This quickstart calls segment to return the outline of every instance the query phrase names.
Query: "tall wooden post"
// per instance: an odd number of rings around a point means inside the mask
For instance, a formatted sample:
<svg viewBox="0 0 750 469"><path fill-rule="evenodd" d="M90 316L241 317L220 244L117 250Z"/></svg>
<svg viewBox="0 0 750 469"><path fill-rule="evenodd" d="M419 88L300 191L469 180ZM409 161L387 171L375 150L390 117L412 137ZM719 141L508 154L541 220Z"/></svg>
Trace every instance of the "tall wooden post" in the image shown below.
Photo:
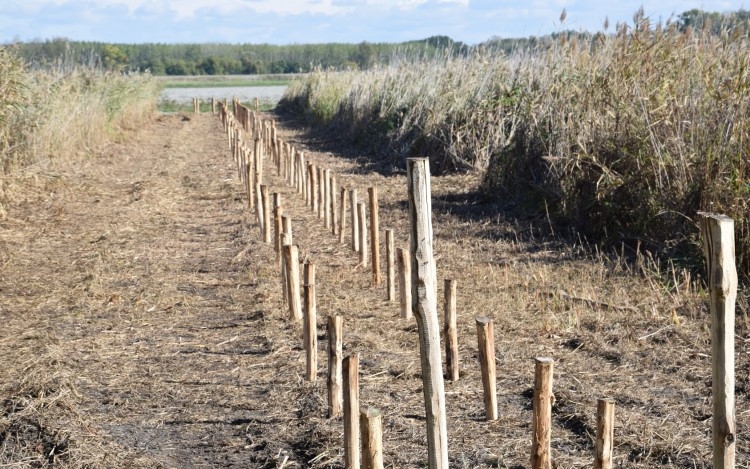
<svg viewBox="0 0 750 469"><path fill-rule="evenodd" d="M337 181L336 177L331 176L330 197L330 206L329 208L331 216L331 229L334 236L337 234L338 217L337 212Z"/></svg>
<svg viewBox="0 0 750 469"><path fill-rule="evenodd" d="M371 407L362 407L360 410L360 424L362 448L362 465L363 469L383 469L382 438L382 414L378 409Z"/></svg>
<svg viewBox="0 0 750 469"><path fill-rule="evenodd" d="M324 225L325 229L330 229L331 223L331 212L330 208L331 194L331 178L330 169L325 169L323 173L325 184L324 182L323 201L323 213Z"/></svg>
<svg viewBox="0 0 750 469"><path fill-rule="evenodd" d="M613 469L613 447L614 425L614 413L615 401L612 399L598 399L597 406L597 428L595 454L594 469Z"/></svg>
<svg viewBox="0 0 750 469"><path fill-rule="evenodd" d="M325 199L324 201L326 183L325 176L325 171L323 167L318 167L318 176L319 184L317 198L318 205L317 206L317 215L318 219L324 219L324 211Z"/></svg>
<svg viewBox="0 0 750 469"><path fill-rule="evenodd" d="M430 469L448 469L448 459L447 427L438 316L437 311L436 284L436 271L433 254L433 233L431 217L431 199L429 161L427 158L408 158L407 163L407 174L410 224L410 259L413 267L412 276L412 306L417 319L420 347L421 364L427 426L428 461Z"/></svg>
<svg viewBox="0 0 750 469"><path fill-rule="evenodd" d="M713 416L713 469L729 469L735 467L735 456L736 446L734 345L735 325L735 308L738 280L735 263L734 220L724 215L700 212L702 241L707 267L711 317L712 370Z"/></svg>
<svg viewBox="0 0 750 469"><path fill-rule="evenodd" d="M264 184L265 185L261 185L261 196L263 204L263 221L262 225L263 229L263 238L265 243L270 244L272 241L271 214L271 202L269 194L269 190L268 186Z"/></svg>
<svg viewBox="0 0 750 469"><path fill-rule="evenodd" d="M459 378L459 361L457 331L456 297L457 295L457 281L450 279L446 279L444 283L444 337L446 352L446 366L448 379L456 382Z"/></svg>
<svg viewBox="0 0 750 469"><path fill-rule="evenodd" d="M289 306L289 319L296 321L302 321L302 313L299 276L299 258L298 247L295 245L284 246L284 254L287 276L287 280L289 287L289 296L288 300Z"/></svg>
<svg viewBox="0 0 750 469"><path fill-rule="evenodd" d="M343 408L343 375L342 371L343 349L343 317L339 316L328 316L328 340L329 344L328 355L328 373L327 377L328 399L328 414L329 418L340 416Z"/></svg>
<svg viewBox="0 0 750 469"><path fill-rule="evenodd" d="M358 213L357 188L352 188L349 193L351 218L350 216L351 226L351 247L354 252L359 252L359 230Z"/></svg>
<svg viewBox="0 0 750 469"><path fill-rule="evenodd" d="M387 300L392 303L396 298L395 287L395 248L394 233L392 229L387 229L385 232L386 248L386 260L387 294Z"/></svg>
<svg viewBox="0 0 750 469"><path fill-rule="evenodd" d="M368 233L367 228L366 207L364 202L359 202L357 205L359 242L359 258L360 264L364 269L367 265L368 255L367 243Z"/></svg>
<svg viewBox="0 0 750 469"><path fill-rule="evenodd" d="M274 248L276 255L276 260L279 265L283 264L282 263L282 254L281 256L282 238L283 235L282 230L282 219L283 209L280 205L274 208Z"/></svg>
<svg viewBox="0 0 750 469"><path fill-rule="evenodd" d="M340 199L339 222L339 243L345 243L345 237L347 201L347 189L344 187L341 188Z"/></svg>
<svg viewBox="0 0 750 469"><path fill-rule="evenodd" d="M491 319L484 317L477 317L476 322L479 353L484 395L484 403L487 420L497 420L498 414L496 388L496 369L494 339L494 327Z"/></svg>
<svg viewBox="0 0 750 469"><path fill-rule="evenodd" d="M376 286L380 285L382 281L380 269L380 249L379 220L378 193L377 186L368 188L370 208L370 234L372 275L372 284Z"/></svg>
<svg viewBox="0 0 750 469"><path fill-rule="evenodd" d="M399 276L399 289L401 312L401 317L404 319L409 320L413 318L412 305L411 274L411 263L408 251L403 248L398 248L397 253Z"/></svg>
<svg viewBox="0 0 750 469"><path fill-rule="evenodd" d="M344 454L345 469L360 469L359 426L359 353L354 353L344 359L343 364L344 388Z"/></svg>
<svg viewBox="0 0 750 469"><path fill-rule="evenodd" d="M532 469L551 469L551 427L552 405L554 397L552 392L553 372L553 359L545 357L536 357L535 362L534 394L532 426L532 446L531 465Z"/></svg>
<svg viewBox="0 0 750 469"><path fill-rule="evenodd" d="M264 212L264 207L262 193L262 184L256 180L255 189L255 195L256 217L257 219L261 237L263 237L265 232L263 224L265 220Z"/></svg>
<svg viewBox="0 0 750 469"><path fill-rule="evenodd" d="M319 186L320 182L318 176L318 171L316 166L312 164L311 169L312 190L311 195L311 208L314 213L317 213L318 209L318 196Z"/></svg>
<svg viewBox="0 0 750 469"><path fill-rule="evenodd" d="M303 327L304 345L307 359L306 378L309 381L315 381L317 377L317 311L315 285L315 263L305 263L304 278L304 318Z"/></svg>

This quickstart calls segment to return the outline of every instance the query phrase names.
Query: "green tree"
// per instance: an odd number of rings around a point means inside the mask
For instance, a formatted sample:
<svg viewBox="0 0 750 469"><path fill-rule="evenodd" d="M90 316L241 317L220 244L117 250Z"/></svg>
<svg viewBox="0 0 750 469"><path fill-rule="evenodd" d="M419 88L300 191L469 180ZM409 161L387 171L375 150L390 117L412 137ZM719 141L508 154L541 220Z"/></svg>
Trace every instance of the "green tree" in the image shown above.
<svg viewBox="0 0 750 469"><path fill-rule="evenodd" d="M128 57L118 46L108 44L103 46L100 53L103 66L109 70L121 70L128 62Z"/></svg>

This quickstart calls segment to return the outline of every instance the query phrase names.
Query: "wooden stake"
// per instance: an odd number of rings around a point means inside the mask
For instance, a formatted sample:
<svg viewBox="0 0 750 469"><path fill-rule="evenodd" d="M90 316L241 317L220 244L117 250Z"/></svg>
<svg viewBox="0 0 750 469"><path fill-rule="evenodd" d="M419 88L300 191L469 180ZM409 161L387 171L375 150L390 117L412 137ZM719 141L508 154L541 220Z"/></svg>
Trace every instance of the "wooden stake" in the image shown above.
<svg viewBox="0 0 750 469"><path fill-rule="evenodd" d="M614 424L614 413L615 401L612 399L598 399L597 408L597 424L596 445L594 465L594 469L613 469L613 446Z"/></svg>
<svg viewBox="0 0 750 469"><path fill-rule="evenodd" d="M414 269L412 273L412 305L417 319L420 345L420 353L427 428L428 460L430 469L448 469L447 425L437 309L436 286L436 269L434 264L431 213L431 201L429 160L425 158L408 158L407 163L407 174L409 205L410 233L410 259Z"/></svg>
<svg viewBox="0 0 750 469"><path fill-rule="evenodd" d="M289 296L288 300L289 306L289 319L296 321L302 321L302 313L299 278L299 251L296 245L284 246L284 255L286 266L287 276L287 280L289 287Z"/></svg>
<svg viewBox="0 0 750 469"><path fill-rule="evenodd" d="M367 264L368 249L367 248L367 239L368 233L367 229L366 208L364 201L357 204L359 242L359 257L360 265L364 268Z"/></svg>
<svg viewBox="0 0 750 469"><path fill-rule="evenodd" d="M368 191L370 207L370 233L371 255L372 277L372 284L375 286L379 286L382 282L380 268L380 251L379 222L378 193L377 187L369 187Z"/></svg>
<svg viewBox="0 0 750 469"><path fill-rule="evenodd" d="M293 244L292 230L291 217L286 215L282 215L282 265L281 274L283 303L288 305L288 300L290 296L290 283L288 280L288 276L286 262L284 259L284 246L289 246Z"/></svg>
<svg viewBox="0 0 750 469"><path fill-rule="evenodd" d="M382 417L381 413L378 409L371 407L362 407L360 410L360 424L362 448L362 465L363 469L383 469L382 438Z"/></svg>
<svg viewBox="0 0 750 469"><path fill-rule="evenodd" d="M386 247L387 281L387 300L392 303L396 298L395 287L395 254L394 233L392 229L387 229L385 232Z"/></svg>
<svg viewBox="0 0 750 469"><path fill-rule="evenodd" d="M307 359L306 378L309 382L317 380L317 313L315 283L315 263L306 263L304 273L304 314L305 312L303 327L304 345Z"/></svg>
<svg viewBox="0 0 750 469"><path fill-rule="evenodd" d="M347 207L347 190L344 186L340 190L340 199L339 222L339 229L338 227L339 241L340 243L344 243L345 241L346 215Z"/></svg>
<svg viewBox="0 0 750 469"><path fill-rule="evenodd" d="M551 425L552 405L554 398L552 391L553 373L553 359L545 357L536 357L535 362L535 373L532 430L532 446L531 465L532 469L552 469L550 448L551 438Z"/></svg>
<svg viewBox="0 0 750 469"><path fill-rule="evenodd" d="M324 226L326 229L330 229L331 223L331 212L330 208L331 194L331 178L330 169L325 169L323 172L324 185L323 198L323 212Z"/></svg>
<svg viewBox="0 0 750 469"><path fill-rule="evenodd" d="M317 167L318 175L317 173L318 180L317 207L317 215L318 219L323 219L323 217L325 202L324 198L326 181L325 180L325 170L321 167Z"/></svg>
<svg viewBox="0 0 750 469"><path fill-rule="evenodd" d="M262 194L262 185L260 182L256 182L255 187L255 196L256 216L260 232L261 237L263 237L265 232L263 224L265 219L263 212L264 208Z"/></svg>
<svg viewBox="0 0 750 469"><path fill-rule="evenodd" d="M713 434L713 469L729 469L735 467L736 447L734 343L735 327L735 306L737 295L738 278L735 263L734 220L724 215L699 212L703 247L707 266L711 316L713 418L712 426Z"/></svg>
<svg viewBox="0 0 750 469"><path fill-rule="evenodd" d="M283 208L280 206L276 206L274 209L274 248L276 255L276 260L279 265L281 265L281 261L282 231L282 218Z"/></svg>
<svg viewBox="0 0 750 469"><path fill-rule="evenodd" d="M343 381L342 368L343 346L343 318L340 316L328 316L328 340L329 344L328 357L328 414L329 418L341 416L343 404Z"/></svg>
<svg viewBox="0 0 750 469"><path fill-rule="evenodd" d="M399 289L401 312L401 316L403 319L410 320L413 318L412 307L411 279L411 264L409 254L407 250L403 248L398 248L397 253L399 276Z"/></svg>
<svg viewBox="0 0 750 469"><path fill-rule="evenodd" d="M331 214L331 229L334 236L337 234L338 217L337 212L337 181L336 177L331 177L330 197L331 197L329 210Z"/></svg>
<svg viewBox="0 0 750 469"><path fill-rule="evenodd" d="M346 469L360 469L359 428L359 420L358 416L359 400L359 354L355 353L343 359L344 394L343 392L344 414L344 450L345 456L344 460Z"/></svg>
<svg viewBox="0 0 750 469"><path fill-rule="evenodd" d="M263 238L265 243L270 244L272 241L271 216L271 202L269 194L269 189L267 185L261 185L261 196L263 203Z"/></svg>
<svg viewBox="0 0 750 469"><path fill-rule="evenodd" d="M444 283L444 336L446 351L446 366L448 379L456 382L459 378L459 370L460 366L458 350L457 329L456 299L457 291L457 282L447 278ZM492 369L494 370L494 343L492 359L493 363ZM494 371L493 372L493 383L494 381Z"/></svg>
<svg viewBox="0 0 750 469"><path fill-rule="evenodd" d="M349 192L350 206L351 218L350 216L351 224L351 247L354 252L359 252L359 225L357 211L358 213L357 190L353 187Z"/></svg>
<svg viewBox="0 0 750 469"><path fill-rule="evenodd" d="M314 213L317 213L318 209L318 200L319 186L320 182L318 176L318 171L316 166L312 164L311 171L312 186L311 195L311 208Z"/></svg>
<svg viewBox="0 0 750 469"><path fill-rule="evenodd" d="M483 387L484 392L483 397L486 415L486 420L496 420L498 416L496 388L496 370L494 340L494 329L492 320L485 317L477 317L476 321L478 344Z"/></svg>

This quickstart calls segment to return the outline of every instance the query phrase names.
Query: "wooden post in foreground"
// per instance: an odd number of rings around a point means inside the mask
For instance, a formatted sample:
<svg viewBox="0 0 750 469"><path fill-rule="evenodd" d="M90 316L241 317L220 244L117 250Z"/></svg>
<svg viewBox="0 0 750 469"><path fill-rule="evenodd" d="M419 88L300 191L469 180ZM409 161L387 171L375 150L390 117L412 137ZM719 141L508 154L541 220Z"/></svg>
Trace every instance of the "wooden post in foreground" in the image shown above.
<svg viewBox="0 0 750 469"><path fill-rule="evenodd" d="M386 248L386 260L387 294L387 300L392 303L396 298L395 289L395 254L394 233L392 229L387 229L385 232Z"/></svg>
<svg viewBox="0 0 750 469"><path fill-rule="evenodd" d="M398 248L397 253L399 276L399 289L401 312L401 317L408 320L412 319L413 316L412 307L411 274L411 264L409 255L407 250L403 248Z"/></svg>
<svg viewBox="0 0 750 469"><path fill-rule="evenodd" d="M371 407L362 407L360 410L360 424L362 448L362 465L363 469L383 469L382 438L382 414L378 409Z"/></svg>
<svg viewBox="0 0 750 469"><path fill-rule="evenodd" d="M457 291L457 282L448 278L444 282L444 338L446 351L446 368L449 381L457 381L459 378L459 364L457 329L456 299ZM493 347L493 363L494 361L494 345Z"/></svg>
<svg viewBox="0 0 750 469"><path fill-rule="evenodd" d="M366 267L368 258L367 239L368 235L366 213L366 206L364 202L359 202L357 205L359 242L359 260L360 264L363 268Z"/></svg>
<svg viewBox="0 0 750 469"><path fill-rule="evenodd" d="M596 423L597 427L595 452L594 469L612 469L613 465L613 446L614 424L614 413L615 401L612 399L598 399Z"/></svg>
<svg viewBox="0 0 750 469"><path fill-rule="evenodd" d="M419 336L421 365L427 429L428 459L430 469L448 469L448 461L447 424L437 308L436 287L436 273L432 242L431 199L429 162L428 158L408 158L407 163L407 173L410 228L410 258L413 268L411 279L412 306L417 319Z"/></svg>
<svg viewBox="0 0 750 469"><path fill-rule="evenodd" d="M483 387L484 394L483 395L484 404L487 420L496 420L498 416L496 385L496 369L494 339L494 329L492 320L486 317L477 317L476 321L478 344Z"/></svg>
<svg viewBox="0 0 750 469"><path fill-rule="evenodd" d="M553 359L545 357L536 357L535 362L534 394L532 426L532 444L531 469L551 469L551 427L552 405L554 397L552 392L553 370Z"/></svg>
<svg viewBox="0 0 750 469"><path fill-rule="evenodd" d="M288 287L289 319L296 321L302 321L302 315L299 278L299 261L298 246L294 245L284 246L284 254L287 276Z"/></svg>
<svg viewBox="0 0 750 469"><path fill-rule="evenodd" d="M712 365L713 423L713 469L729 469L735 467L735 456L736 446L734 345L735 323L735 308L738 280L735 263L734 220L724 215L699 212L702 236L702 242L707 265L708 279L707 283L710 297L711 324Z"/></svg>
<svg viewBox="0 0 750 469"><path fill-rule="evenodd" d="M343 378L342 369L343 347L343 317L339 316L328 316L328 340L329 344L328 357L328 375L327 379L328 397L328 414L329 418L340 416L342 412L343 404Z"/></svg>
<svg viewBox="0 0 750 469"><path fill-rule="evenodd" d="M316 269L315 264L309 262L305 264L304 275L304 320L303 325L304 347L306 354L307 361L306 372L306 379L309 381L315 381L317 377L317 313L315 283L315 273Z"/></svg>
<svg viewBox="0 0 750 469"><path fill-rule="evenodd" d="M359 427L359 418L358 414L359 410L359 354L355 353L343 359L344 393L343 399L344 405L344 460L346 469L360 469Z"/></svg>
<svg viewBox="0 0 750 469"><path fill-rule="evenodd" d="M370 210L370 234L372 274L372 283L375 287L382 283L380 268L380 249L379 218L378 195L377 187L368 187Z"/></svg>
<svg viewBox="0 0 750 469"><path fill-rule="evenodd" d="M359 225L357 211L358 213L357 188L352 188L349 192L350 206L351 218L350 216L351 226L351 247L354 252L359 252L359 231L358 229Z"/></svg>

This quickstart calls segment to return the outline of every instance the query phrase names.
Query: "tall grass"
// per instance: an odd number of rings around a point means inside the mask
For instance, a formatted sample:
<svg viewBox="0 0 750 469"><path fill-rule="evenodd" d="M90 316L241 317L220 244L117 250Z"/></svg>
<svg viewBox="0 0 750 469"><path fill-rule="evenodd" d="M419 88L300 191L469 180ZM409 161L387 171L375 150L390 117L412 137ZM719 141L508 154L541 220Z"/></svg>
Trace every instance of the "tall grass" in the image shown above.
<svg viewBox="0 0 750 469"><path fill-rule="evenodd" d="M547 213L559 224L569 225L593 239L637 244L674 255L686 253L698 261L696 211L703 210L723 212L736 219L738 260L744 273L750 270L750 164L748 153L750 142L750 38L746 27L723 28L718 36L707 31L679 30L673 25L653 25L639 13L632 26L618 25L613 35L598 34L589 38L564 35L508 56L479 49L467 58L449 56L417 63L405 59L372 71L353 73L319 72L290 86L281 105L303 110L312 124L330 127L368 145L396 165L411 155L429 155L437 169L472 168L486 172L482 191L537 213Z"/></svg>
<svg viewBox="0 0 750 469"><path fill-rule="evenodd" d="M148 75L124 75L106 72L93 67L72 67L61 63L45 70L30 71L17 57L10 46L0 47L0 216L9 196L3 189L16 183L26 169L39 163L67 159L82 154L115 138L124 130L137 127L156 112L158 84Z"/></svg>

